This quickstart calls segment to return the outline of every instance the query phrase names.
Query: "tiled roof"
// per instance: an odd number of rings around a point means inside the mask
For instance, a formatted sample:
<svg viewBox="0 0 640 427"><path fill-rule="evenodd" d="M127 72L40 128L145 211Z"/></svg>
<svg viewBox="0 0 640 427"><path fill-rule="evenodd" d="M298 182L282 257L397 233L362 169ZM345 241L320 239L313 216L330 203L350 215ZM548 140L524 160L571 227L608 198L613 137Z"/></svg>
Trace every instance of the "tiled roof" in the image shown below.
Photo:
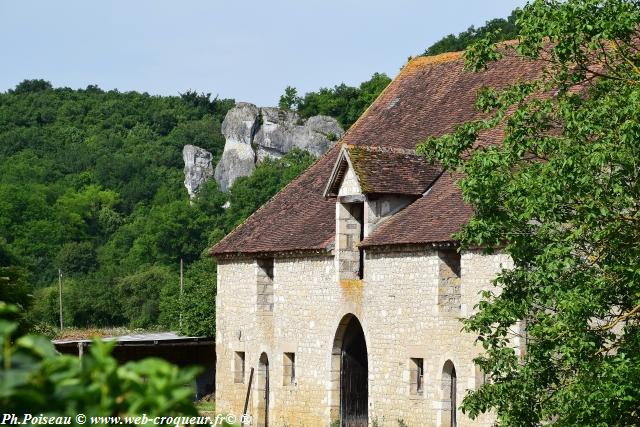
<svg viewBox="0 0 640 427"><path fill-rule="evenodd" d="M369 236L362 241L361 246L365 247L395 245L406 245L426 243L440 243L453 241L452 235L461 229L472 214L472 210L470 206L463 202L462 195L456 183L460 176L445 172L435 183L425 196L421 198L383 223Z"/></svg>
<svg viewBox="0 0 640 427"><path fill-rule="evenodd" d="M335 200L325 199L322 194L326 182L339 153L339 147L335 146L298 178L293 181L210 250L212 255L235 255L268 252L289 252L303 250L324 250L328 244L333 243L335 224Z"/></svg>
<svg viewBox="0 0 640 427"><path fill-rule="evenodd" d="M390 147L355 145L343 145L343 151L349 158L358 179L361 190L364 194L400 194L421 196L426 190L441 173L441 168L431 164L422 156L418 155L414 150ZM336 174L334 182L330 182L328 196L336 196L344 172ZM346 159L341 158L337 161L343 163L335 166L346 168Z"/></svg>
<svg viewBox="0 0 640 427"><path fill-rule="evenodd" d="M416 145L429 136L438 136L453 130L455 125L479 118L480 114L474 107L477 91L484 86L504 87L518 80L529 80L539 74L540 64L512 57L506 57L492 64L488 70L478 73L464 70L461 53L449 53L431 57L419 57L409 62L378 98L341 139L343 144L367 150L371 158L364 160L366 178L373 188L393 190L403 186L416 190L428 179L420 178L414 180L408 170L397 177L387 158L376 158L376 147L385 147L391 150L414 150ZM211 254L218 256L275 252L291 252L307 250L323 250L335 240L335 200L325 198L323 194L340 150L337 145L215 246L211 250ZM452 183L441 177L442 182L436 182L431 192L419 199L367 238L364 244L425 243L444 240L467 219L471 211L460 204ZM429 213L434 204L455 217ZM438 193L448 196L432 202L427 199ZM495 138L498 143L499 133L488 134L490 139ZM429 227L417 226L428 219ZM427 170L419 166L416 173ZM375 164L381 165L376 175ZM408 183L400 181L403 175Z"/></svg>

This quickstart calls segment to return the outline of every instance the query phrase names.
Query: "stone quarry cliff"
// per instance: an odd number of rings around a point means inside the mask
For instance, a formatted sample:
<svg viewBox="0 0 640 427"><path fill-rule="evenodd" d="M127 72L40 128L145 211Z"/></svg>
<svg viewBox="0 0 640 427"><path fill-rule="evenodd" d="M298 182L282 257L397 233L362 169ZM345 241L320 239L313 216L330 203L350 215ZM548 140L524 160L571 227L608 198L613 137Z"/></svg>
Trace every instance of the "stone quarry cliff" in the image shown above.
<svg viewBox="0 0 640 427"><path fill-rule="evenodd" d="M317 157L323 154L341 138L344 132L336 120L327 116L313 116L303 121L295 112L269 107L259 108L253 104L240 102L228 112L222 124L221 131L225 138L225 144L223 154L214 171L211 164L212 153L189 144L183 148L183 157L185 164L185 184L190 196L194 197L199 186L213 175L218 183L222 191L227 191L237 178L250 175L258 164L266 158L278 158L295 148L305 150Z"/></svg>

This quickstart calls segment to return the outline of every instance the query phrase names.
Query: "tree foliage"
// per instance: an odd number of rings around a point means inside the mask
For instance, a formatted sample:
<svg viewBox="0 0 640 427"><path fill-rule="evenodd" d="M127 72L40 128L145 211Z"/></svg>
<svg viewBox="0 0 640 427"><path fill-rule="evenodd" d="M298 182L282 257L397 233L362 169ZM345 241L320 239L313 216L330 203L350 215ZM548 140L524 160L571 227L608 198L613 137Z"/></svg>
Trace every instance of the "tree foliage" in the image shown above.
<svg viewBox="0 0 640 427"><path fill-rule="evenodd" d="M457 35L449 34L436 42L426 49L422 56L436 55L442 53L449 52L462 51L475 42L484 39L489 39L492 43L514 39L518 36L519 30L517 20L518 9L515 9L506 19L498 18L487 21L484 26L477 28L472 26Z"/></svg>
<svg viewBox="0 0 640 427"><path fill-rule="evenodd" d="M454 133L426 141L419 150L428 157L465 174L460 184L466 201L473 205L476 214L459 235L463 247L503 248L513 259L513 268L503 271L495 281L497 289L485 292L477 313L463 323L465 330L477 334L486 354L476 360L490 381L464 398L463 409L472 416L495 409L501 425L530 425L591 426L640 424L640 182L640 57L639 44L640 4L635 1L612 0L536 0L527 5L518 20L519 44L496 47L489 38L477 42L465 53L471 69L490 67L493 59L515 54L546 64L545 72L535 81L518 83L504 90L485 90L477 100L488 118L460 126ZM473 149L479 134L496 127L505 130L502 145ZM513 333L527 343L525 354L519 355L514 348Z"/></svg>
<svg viewBox="0 0 640 427"><path fill-rule="evenodd" d="M203 331L213 334L213 318L215 282L204 276L216 268L210 257L202 262L204 250L222 237L309 165L312 157L302 153L293 153L280 160L263 162L256 170L256 177L240 179L229 193L221 193L213 180L202 190L196 200L190 201L184 186L182 147L187 144L195 144L212 152L216 162L225 144L219 128L227 110L235 104L232 100L211 99L210 95L189 91L177 97L161 97L131 92L103 91L94 85L82 90L52 87L49 82L24 81L13 90L0 94L0 262L0 292L3 300L31 307L28 319L58 325L58 268L63 272L63 306L65 325L79 327L98 326L171 327L170 316L162 314L162 296L178 284L178 267L181 257L194 280L188 279L183 310L195 307L195 311L212 318L201 319ZM184 323L193 334L197 329L195 315L188 314ZM228 200L232 208L223 208Z"/></svg>
<svg viewBox="0 0 640 427"><path fill-rule="evenodd" d="M27 270L22 267L20 261L8 247L4 239L0 236L0 301L16 306L20 311L15 320L19 320L21 329L25 329L27 325L24 318L24 311L30 306L31 300L30 296L32 291L32 287L29 282L29 274Z"/></svg>
<svg viewBox="0 0 640 427"><path fill-rule="evenodd" d="M375 73L369 80L362 83L357 87L349 86L343 83L332 88L322 88L315 92L308 92L303 97L299 97L295 88L288 86L279 101L282 108L295 109L304 119L316 115L326 115L336 118L344 129L348 129L377 97L392 80L384 73Z"/></svg>
<svg viewBox="0 0 640 427"><path fill-rule="evenodd" d="M82 414L89 416L139 416L144 413L151 417L160 416L197 416L197 411L191 401L193 390L184 384L193 383L198 368L180 369L161 359L147 359L120 365L110 356L111 345L95 340L83 358L58 354L49 340L43 336L19 333L15 322L10 319L16 315L17 308L0 301L0 405L6 413L43 415L48 417L67 416L75 423L75 415Z"/></svg>
<svg viewBox="0 0 640 427"><path fill-rule="evenodd" d="M291 86L287 86L283 95L280 97L278 107L285 110L291 110L297 107L301 100L297 93L297 89Z"/></svg>

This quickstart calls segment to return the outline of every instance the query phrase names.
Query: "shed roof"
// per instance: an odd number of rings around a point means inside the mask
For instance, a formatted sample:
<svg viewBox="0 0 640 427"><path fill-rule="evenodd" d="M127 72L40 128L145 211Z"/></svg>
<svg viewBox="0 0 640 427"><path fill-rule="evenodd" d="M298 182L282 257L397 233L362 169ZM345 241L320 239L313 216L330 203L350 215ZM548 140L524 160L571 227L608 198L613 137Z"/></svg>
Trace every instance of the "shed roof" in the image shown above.
<svg viewBox="0 0 640 427"><path fill-rule="evenodd" d="M212 342L212 337L194 336L182 336L172 332L154 332L152 333L144 333L107 337L96 337L103 341L110 342L116 341L120 345L130 345L134 344L141 345L145 344L149 345L156 344L182 343L193 342ZM54 345L68 345L80 343L90 343L93 339L83 338L73 338L69 339L65 339L51 340Z"/></svg>

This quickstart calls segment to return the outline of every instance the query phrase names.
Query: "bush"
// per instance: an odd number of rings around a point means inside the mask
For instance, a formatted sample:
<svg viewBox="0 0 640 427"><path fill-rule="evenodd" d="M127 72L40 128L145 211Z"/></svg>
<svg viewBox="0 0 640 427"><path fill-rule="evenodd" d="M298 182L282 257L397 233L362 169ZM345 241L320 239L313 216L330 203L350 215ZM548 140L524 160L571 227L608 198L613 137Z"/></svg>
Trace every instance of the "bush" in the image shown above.
<svg viewBox="0 0 640 427"><path fill-rule="evenodd" d="M165 327L179 331L182 335L193 336L215 336L215 305L216 283L216 267L212 259L204 258L187 267L185 276L183 294L181 297L178 283L172 284L163 288L160 300L160 323Z"/></svg>
<svg viewBox="0 0 640 427"><path fill-rule="evenodd" d="M118 366L116 361L110 354L112 346L97 340L92 343L88 353L81 359L71 356L59 355L47 338L37 335L23 335L17 332L17 323L9 319L17 313L17 307L0 302L0 363L0 405L4 412L19 414L25 413L73 417L77 414L104 416L136 416L144 413L150 416L194 416L198 413L191 401L193 390L185 385L193 382L198 371L194 368L181 369L161 359L147 359Z"/></svg>

